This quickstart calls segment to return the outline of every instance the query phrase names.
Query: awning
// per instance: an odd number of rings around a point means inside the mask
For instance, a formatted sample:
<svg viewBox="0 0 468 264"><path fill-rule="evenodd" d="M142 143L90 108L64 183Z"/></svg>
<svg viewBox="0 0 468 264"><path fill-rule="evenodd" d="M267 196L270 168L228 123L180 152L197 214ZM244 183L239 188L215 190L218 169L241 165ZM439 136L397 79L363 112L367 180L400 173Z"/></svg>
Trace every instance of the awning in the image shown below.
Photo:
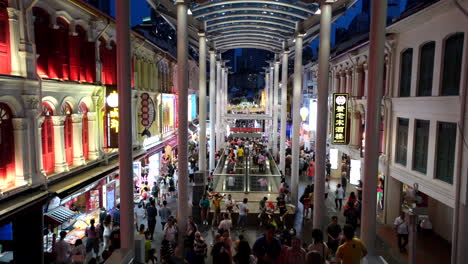
<svg viewBox="0 0 468 264"><path fill-rule="evenodd" d="M49 198L49 192L38 188L35 190L25 191L25 192L17 195L9 199L2 200L0 204L0 221L12 221L15 215L20 212L38 204L43 203Z"/></svg>
<svg viewBox="0 0 468 264"><path fill-rule="evenodd" d="M45 214L45 220L51 223L56 225L60 225L67 221L73 217L75 216L74 212L68 209L63 206L60 206L56 208Z"/></svg>

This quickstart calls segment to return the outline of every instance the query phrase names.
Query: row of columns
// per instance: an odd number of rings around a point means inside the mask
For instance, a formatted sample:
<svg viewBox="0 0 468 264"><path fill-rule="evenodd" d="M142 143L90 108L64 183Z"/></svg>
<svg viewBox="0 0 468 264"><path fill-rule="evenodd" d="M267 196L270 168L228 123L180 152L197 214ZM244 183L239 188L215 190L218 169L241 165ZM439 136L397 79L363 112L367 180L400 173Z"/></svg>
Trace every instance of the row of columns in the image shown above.
<svg viewBox="0 0 468 264"><path fill-rule="evenodd" d="M121 203L122 213L121 217L122 249L133 249L133 215L131 159L131 134L130 97L130 90L125 88L130 87L129 18L129 0L119 0L117 6L117 40L119 104L121 108L119 141L120 151L119 155L121 178ZM325 186L325 169L327 126L330 38L330 29L332 9L330 2L324 2L321 7L318 90L318 107L316 149L315 206L313 218L315 228L324 228L325 212L323 197ZM188 42L187 33L187 3L182 0L177 0L177 57L179 68L177 75L179 98L178 110L179 122L178 133L179 155L178 210L177 214L179 230L185 230L188 214L188 200L187 179L188 171L187 142L187 88L188 84L187 67ZM368 246L370 254L374 254L375 222L375 201L376 179L378 156L379 106L382 89L369 90L369 98L367 115L365 158L362 227L363 242ZM298 28L295 38L295 53L292 116L293 120L291 189L293 203L297 204L298 200L299 158L299 130L301 121L299 111L301 105L303 32ZM386 1L379 1L372 5L369 70L369 88L382 86L383 46L385 23ZM227 104L227 68L222 69L221 61L216 64L216 90L213 94L215 85L214 74L214 63L215 55L213 50L210 54L210 106L216 105L216 118L211 114L210 130L211 134L210 169L213 169L213 146L216 126L220 137L223 133L223 117ZM278 96L277 91L279 80L275 82L275 88L273 92L273 73L271 70L268 79L267 113L276 112L277 107L273 108L273 99ZM285 137L286 127L286 111L281 111L280 166L284 172ZM286 50L283 54L282 88L281 99L282 108L286 109L287 73L287 64L288 54ZM179 232L179 247L183 248L184 232ZM278 77L280 69L275 65L275 81ZM203 82L201 96L206 97L205 84ZM202 107L201 117L206 117L206 108ZM218 141L216 149L220 148L222 141ZM277 126L277 119L274 119L273 128ZM199 74L204 75L206 71L201 69ZM201 45L202 50L206 50L206 45ZM206 125L201 124L202 128L206 130ZM207 98L200 98L203 103ZM204 40L203 34L200 41Z"/></svg>

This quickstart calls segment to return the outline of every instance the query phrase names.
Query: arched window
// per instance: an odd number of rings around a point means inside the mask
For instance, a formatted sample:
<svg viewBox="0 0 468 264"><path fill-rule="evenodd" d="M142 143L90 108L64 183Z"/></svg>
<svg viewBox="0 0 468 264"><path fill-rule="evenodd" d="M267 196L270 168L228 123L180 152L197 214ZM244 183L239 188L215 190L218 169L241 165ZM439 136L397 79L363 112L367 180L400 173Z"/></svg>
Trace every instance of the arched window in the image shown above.
<svg viewBox="0 0 468 264"><path fill-rule="evenodd" d="M101 41L100 48L100 58L102 65L102 78L101 82L104 84L110 84L108 85L116 84L116 52L115 43L111 41L110 45L111 49L108 49L106 45L106 41L102 38L99 40Z"/></svg>
<svg viewBox="0 0 468 264"><path fill-rule="evenodd" d="M41 128L42 154L43 167L44 171L48 174L54 172L55 161L54 148L54 142L53 123L52 119L53 111L51 107L47 102L42 104L43 107L42 116L44 116L44 121Z"/></svg>
<svg viewBox="0 0 468 264"><path fill-rule="evenodd" d="M82 101L79 106L79 111L82 115L82 139L83 155L86 161L87 159L88 161L89 143L89 138L88 119L88 115L87 117L88 110L87 106Z"/></svg>
<svg viewBox="0 0 468 264"><path fill-rule="evenodd" d="M399 96L402 97L408 97L410 96L411 86L412 64L413 54L413 49L409 48L408 48L401 54L400 79Z"/></svg>
<svg viewBox="0 0 468 264"><path fill-rule="evenodd" d="M4 0L0 0L0 74L11 74L11 60L10 45L9 34L8 11L7 12L8 1Z"/></svg>
<svg viewBox="0 0 468 264"><path fill-rule="evenodd" d="M48 13L42 9L37 7L33 7L34 23L34 28L35 38L36 52L38 56L37 61L37 72L40 77L47 78L49 77L49 56L50 48L49 39L51 35L51 31L49 27L50 21L50 17Z"/></svg>
<svg viewBox="0 0 468 264"><path fill-rule="evenodd" d="M66 158L66 162L70 167L73 163L73 135L72 118L71 116L73 112L72 109L68 103L64 103L62 107L62 113L65 115L64 128L65 152Z"/></svg>
<svg viewBox="0 0 468 264"><path fill-rule="evenodd" d="M14 138L12 120L12 114L10 108L5 103L0 103L0 187L4 186L8 187L10 183L14 183L15 177L15 171L14 148Z"/></svg>
<svg viewBox="0 0 468 264"><path fill-rule="evenodd" d="M58 28L56 32L56 46L57 44L56 51L57 59L56 63L57 73L57 77L65 80L69 80L69 26L67 22L62 18L57 18L57 24Z"/></svg>
<svg viewBox="0 0 468 264"><path fill-rule="evenodd" d="M445 43L444 54L443 69L442 86L441 95L446 96L455 95L459 95L461 74L461 70L463 54L464 33L456 33L446 39Z"/></svg>
<svg viewBox="0 0 468 264"><path fill-rule="evenodd" d="M433 73L434 69L435 42L431 41L423 45L420 50L419 71L419 78L418 85L417 96L431 96L432 92Z"/></svg>

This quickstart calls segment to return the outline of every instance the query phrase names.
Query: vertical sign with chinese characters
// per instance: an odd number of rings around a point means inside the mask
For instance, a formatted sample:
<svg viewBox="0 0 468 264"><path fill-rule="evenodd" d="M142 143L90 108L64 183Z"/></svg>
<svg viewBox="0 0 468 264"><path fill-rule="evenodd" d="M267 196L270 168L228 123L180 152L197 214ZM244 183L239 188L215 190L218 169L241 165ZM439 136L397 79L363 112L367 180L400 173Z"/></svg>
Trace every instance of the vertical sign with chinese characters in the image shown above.
<svg viewBox="0 0 468 264"><path fill-rule="evenodd" d="M115 85L106 85L105 112L105 116L104 114L105 122L104 121L105 127L106 138L105 146L107 148L117 148L118 146L119 119L118 99L117 88Z"/></svg>
<svg viewBox="0 0 468 264"><path fill-rule="evenodd" d="M348 140L347 139L347 115L348 111L347 107L348 95L347 93L333 93L333 123L332 140L333 144L339 144L344 145L342 144L347 144Z"/></svg>

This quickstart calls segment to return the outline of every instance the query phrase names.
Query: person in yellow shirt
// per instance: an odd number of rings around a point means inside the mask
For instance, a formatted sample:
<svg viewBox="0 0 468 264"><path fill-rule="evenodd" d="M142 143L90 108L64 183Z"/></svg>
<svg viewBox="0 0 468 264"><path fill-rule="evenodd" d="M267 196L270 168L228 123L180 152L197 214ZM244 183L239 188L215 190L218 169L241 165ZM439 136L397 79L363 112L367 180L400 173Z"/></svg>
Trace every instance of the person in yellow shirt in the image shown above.
<svg viewBox="0 0 468 264"><path fill-rule="evenodd" d="M238 150L238 155L237 153L238 159L238 160L241 164L243 162L244 150L241 146Z"/></svg>
<svg viewBox="0 0 468 264"><path fill-rule="evenodd" d="M366 248L360 239L354 237L354 228L350 225L344 225L343 231L345 239L345 243L340 246L339 247L336 253L336 258L340 261L342 261L337 263L346 264L360 264L361 259L367 255L367 250Z"/></svg>
<svg viewBox="0 0 468 264"><path fill-rule="evenodd" d="M219 223L219 218L221 211L221 201L223 200L223 196L219 195L221 194L216 194L212 199L213 208L214 210L212 224L213 227L218 225Z"/></svg>

